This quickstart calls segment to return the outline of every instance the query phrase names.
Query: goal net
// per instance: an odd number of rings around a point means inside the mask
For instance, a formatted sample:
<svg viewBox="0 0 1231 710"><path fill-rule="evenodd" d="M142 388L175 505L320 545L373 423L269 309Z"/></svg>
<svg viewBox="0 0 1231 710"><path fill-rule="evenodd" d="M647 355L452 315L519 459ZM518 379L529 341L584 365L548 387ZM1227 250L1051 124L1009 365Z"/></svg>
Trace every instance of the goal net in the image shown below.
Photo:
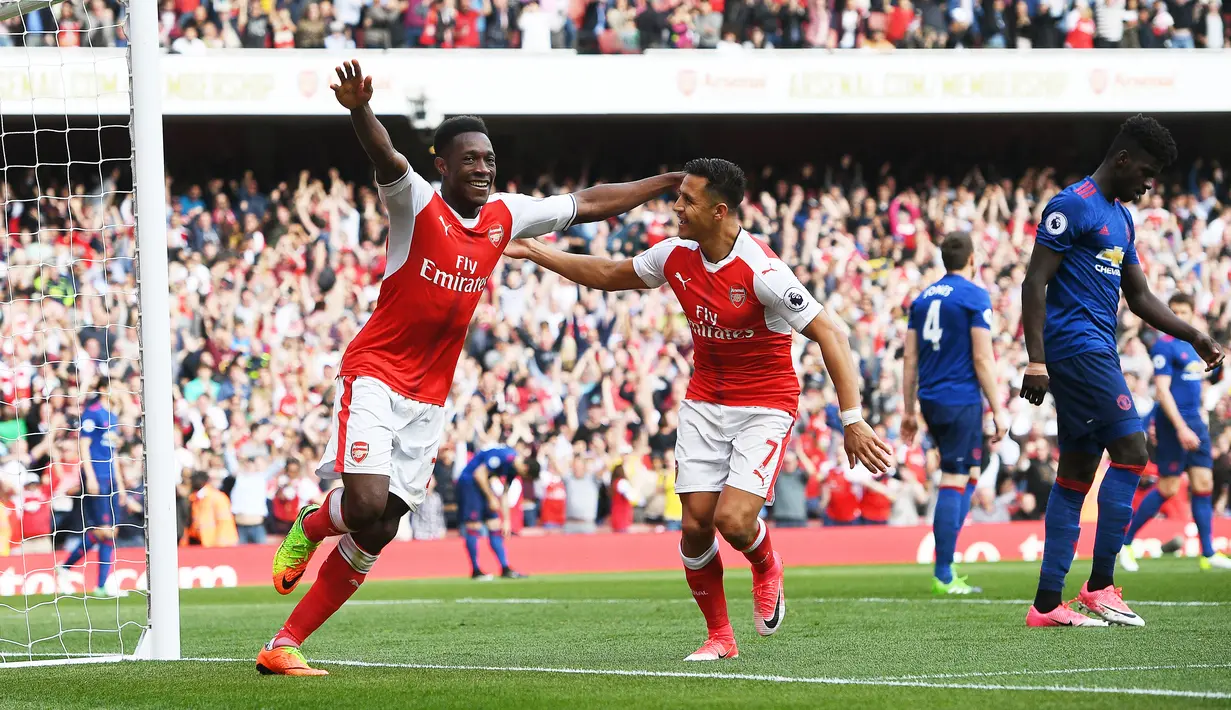
<svg viewBox="0 0 1231 710"><path fill-rule="evenodd" d="M142 88L130 68L142 66L137 45L130 48L134 18L130 4L81 0L0 0L0 188L4 202L4 239L0 251L0 667L41 662L76 662L152 655L153 627L173 637L178 654L178 620L154 623L164 611L152 602L153 574L167 575L166 544L174 545L174 517L168 540L159 519L174 515L169 472L146 464L170 450L169 388L147 386L152 356L169 357L167 336L149 341L150 316L166 330L165 252L138 248L141 242L165 244L160 125L152 131L132 109ZM146 290L160 288L150 269L161 268L161 312ZM153 71L158 72L156 28L151 27ZM160 558L152 567L150 550L161 547ZM172 546L170 576L176 573Z"/></svg>

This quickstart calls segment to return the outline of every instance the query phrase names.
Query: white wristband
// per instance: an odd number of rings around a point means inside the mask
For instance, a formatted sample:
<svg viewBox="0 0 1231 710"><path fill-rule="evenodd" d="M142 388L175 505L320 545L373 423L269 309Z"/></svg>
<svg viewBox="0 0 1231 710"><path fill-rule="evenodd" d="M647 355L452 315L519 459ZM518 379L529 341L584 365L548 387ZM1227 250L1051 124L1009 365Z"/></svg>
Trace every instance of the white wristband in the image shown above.
<svg viewBox="0 0 1231 710"><path fill-rule="evenodd" d="M843 428L864 420L861 413L861 408L852 408L840 411L840 417Z"/></svg>

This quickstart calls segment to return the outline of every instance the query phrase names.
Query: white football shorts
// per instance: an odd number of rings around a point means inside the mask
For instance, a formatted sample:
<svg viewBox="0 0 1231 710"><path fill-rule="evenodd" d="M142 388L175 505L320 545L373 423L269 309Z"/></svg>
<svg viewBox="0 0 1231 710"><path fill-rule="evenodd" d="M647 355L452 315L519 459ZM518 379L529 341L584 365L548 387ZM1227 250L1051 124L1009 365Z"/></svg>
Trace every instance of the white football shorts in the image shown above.
<svg viewBox="0 0 1231 710"><path fill-rule="evenodd" d="M788 444L794 420L787 412L762 407L730 406L684 400L680 406L676 448L677 473L675 491L679 493L721 491L726 485L763 497L772 503L774 482L781 467L785 448Z"/></svg>
<svg viewBox="0 0 1231 710"><path fill-rule="evenodd" d="M424 500L428 483L433 471L446 420L444 407L410 399L391 390L386 384L375 378L347 376L337 379L331 436L316 471L322 479L338 479L342 473L389 476L389 491L403 500L413 513Z"/></svg>

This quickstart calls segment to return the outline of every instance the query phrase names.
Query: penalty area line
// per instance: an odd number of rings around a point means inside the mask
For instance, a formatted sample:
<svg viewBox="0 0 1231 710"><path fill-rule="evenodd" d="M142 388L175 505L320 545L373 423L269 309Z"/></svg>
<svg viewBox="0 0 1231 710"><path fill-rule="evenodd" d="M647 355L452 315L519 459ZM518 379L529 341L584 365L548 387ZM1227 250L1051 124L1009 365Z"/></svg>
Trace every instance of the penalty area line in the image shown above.
<svg viewBox="0 0 1231 710"><path fill-rule="evenodd" d="M1080 693L1211 699L1231 699L1230 692L1125 687L1038 685L1014 685L975 683L950 683L921 680L878 678L806 677L728 673L701 673L616 669L462 665L351 661L342 660L318 660L318 666L338 666L422 670L608 676L646 678L673 678L848 686L901 687L953 690ZM203 657L180 659L185 662L252 663L252 659Z"/></svg>

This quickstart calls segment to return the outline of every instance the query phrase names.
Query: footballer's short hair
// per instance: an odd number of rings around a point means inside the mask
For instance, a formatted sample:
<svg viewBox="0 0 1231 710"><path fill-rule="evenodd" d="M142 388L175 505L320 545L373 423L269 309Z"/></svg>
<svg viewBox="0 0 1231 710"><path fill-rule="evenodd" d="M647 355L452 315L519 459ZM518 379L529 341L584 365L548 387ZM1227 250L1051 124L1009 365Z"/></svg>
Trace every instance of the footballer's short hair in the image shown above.
<svg viewBox="0 0 1231 710"><path fill-rule="evenodd" d="M1127 119L1122 125L1109 153L1113 155L1121 150L1131 150L1135 148L1149 155L1165 167L1175 162L1178 156L1178 150L1170 131L1153 118L1138 114Z"/></svg>
<svg viewBox="0 0 1231 710"><path fill-rule="evenodd" d="M974 250L973 242L969 233L963 232L955 232L946 236L941 245L941 253L943 265L947 271L956 271L966 267Z"/></svg>
<svg viewBox="0 0 1231 710"><path fill-rule="evenodd" d="M1168 300L1168 304L1173 310L1176 305L1186 305L1191 309L1195 310L1195 302L1192 296L1186 293L1180 292L1175 292Z"/></svg>
<svg viewBox="0 0 1231 710"><path fill-rule="evenodd" d="M721 158L694 158L686 163L684 170L687 174L705 178L708 190L720 197L720 201L725 202L732 211L736 210L743 201L746 189L746 178L741 168L736 164Z"/></svg>
<svg viewBox="0 0 1231 710"><path fill-rule="evenodd" d="M483 119L477 116L469 115L459 115L444 120L436 129L433 140L433 152L437 155L442 155L448 148L454 138L461 134L475 132L488 135L488 130Z"/></svg>

